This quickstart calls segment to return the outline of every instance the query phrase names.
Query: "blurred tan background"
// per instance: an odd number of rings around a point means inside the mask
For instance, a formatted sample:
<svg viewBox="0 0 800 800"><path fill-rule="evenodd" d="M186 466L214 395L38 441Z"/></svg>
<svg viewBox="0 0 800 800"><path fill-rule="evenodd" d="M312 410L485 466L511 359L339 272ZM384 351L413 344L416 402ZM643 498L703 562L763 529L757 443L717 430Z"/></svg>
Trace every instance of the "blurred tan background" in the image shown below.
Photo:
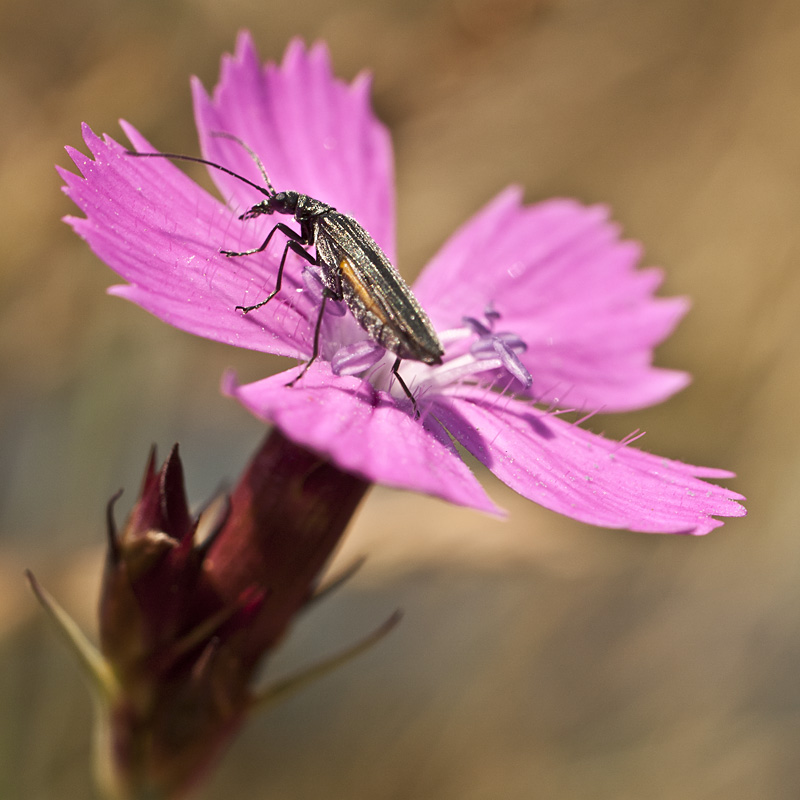
<svg viewBox="0 0 800 800"><path fill-rule="evenodd" d="M749 514L701 540L594 530L522 502L487 477L491 494L511 512L503 523L429 499L378 489L371 492L341 556L368 553L368 564L349 586L302 621L272 672L289 672L361 635L399 606L407 612L401 628L375 650L252 724L228 753L205 798L391 800L797 798L800 794L800 501L798 304L800 297L800 6L793 0L473 0L342 2L49 0L0 1L0 331L0 799L89 798L90 700L78 672L23 586L22 569L29 566L91 631L107 497L124 485L121 513L130 506L150 444L182 443L191 498L197 503L239 472L261 435L262 426L217 392L220 373L229 366L251 380L279 367L278 361L192 338L103 293L116 279L58 219L74 210L60 192L53 164L69 165L62 145L80 145L79 122L120 137L116 119L126 117L163 149L196 153L187 77L192 73L213 86L221 53L232 49L237 29L251 28L263 58L278 59L291 35L328 40L337 72L348 79L367 66L375 72L375 107L394 133L398 173L400 268L413 276L459 223L510 182L522 183L529 201L560 194L609 203L627 235L645 242L648 263L667 267L665 293L691 296L694 310L658 354L659 364L691 370L694 385L660 408L591 423L617 437L644 427L644 449L740 473L729 485L749 496Z"/></svg>

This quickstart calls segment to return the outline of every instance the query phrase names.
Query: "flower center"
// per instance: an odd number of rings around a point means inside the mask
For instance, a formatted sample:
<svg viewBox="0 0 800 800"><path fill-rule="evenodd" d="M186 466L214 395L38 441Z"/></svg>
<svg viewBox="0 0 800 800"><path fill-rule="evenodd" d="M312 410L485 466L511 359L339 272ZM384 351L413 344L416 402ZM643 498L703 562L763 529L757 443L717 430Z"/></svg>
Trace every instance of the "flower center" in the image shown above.
<svg viewBox="0 0 800 800"><path fill-rule="evenodd" d="M527 349L525 342L517 334L507 331L494 332L501 315L490 307L485 310L483 321L473 317L464 317L462 326L441 332L438 337L445 349L443 364L433 366L407 359L402 362L400 370L404 381L417 399L422 399L428 391L438 392L450 385L467 381L498 382L505 378L509 389L515 382L525 389L532 385L532 376L517 355ZM340 347L331 358L331 370L338 375L359 375L373 384L376 388L390 391L397 397L405 396L401 388L392 378L391 369L396 357L370 339L363 339Z"/></svg>

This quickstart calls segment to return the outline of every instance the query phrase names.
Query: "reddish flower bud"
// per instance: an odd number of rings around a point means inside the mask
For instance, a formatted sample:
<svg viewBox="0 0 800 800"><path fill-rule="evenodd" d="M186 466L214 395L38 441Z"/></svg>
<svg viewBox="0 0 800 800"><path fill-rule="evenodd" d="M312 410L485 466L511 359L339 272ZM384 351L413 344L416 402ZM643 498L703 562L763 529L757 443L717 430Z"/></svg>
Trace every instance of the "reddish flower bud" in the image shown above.
<svg viewBox="0 0 800 800"><path fill-rule="evenodd" d="M260 448L222 510L212 504L195 519L187 507L177 446L157 473L152 453L139 497L121 534L116 534L109 506L109 550L100 606L101 650L120 686L110 700L107 756L123 797L153 790L166 797L178 796L199 777L238 728L254 701L251 680L260 659L280 641L293 619L313 595L320 574L369 484L340 470L274 431ZM195 541L198 525L212 529L203 541Z"/></svg>

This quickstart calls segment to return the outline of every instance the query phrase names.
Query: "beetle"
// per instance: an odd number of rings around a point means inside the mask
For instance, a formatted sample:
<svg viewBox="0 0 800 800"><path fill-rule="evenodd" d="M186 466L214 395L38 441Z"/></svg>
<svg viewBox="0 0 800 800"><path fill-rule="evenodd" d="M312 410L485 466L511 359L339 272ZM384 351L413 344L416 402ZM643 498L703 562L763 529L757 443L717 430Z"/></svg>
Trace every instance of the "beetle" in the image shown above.
<svg viewBox="0 0 800 800"><path fill-rule="evenodd" d="M432 365L441 364L444 351L428 316L406 283L380 247L354 217L339 212L329 204L295 191L276 191L258 155L236 136L214 131L213 136L231 139L245 148L258 166L266 185L261 186L217 163L196 157L171 153L149 153L126 151L128 155L139 157L159 157L200 163L228 174L254 188L266 197L239 216L239 220L248 220L264 215L291 215L300 226L299 233L280 221L275 225L259 247L243 251L219 250L227 258L253 255L265 251L277 230L286 237L274 288L266 298L252 305L235 307L246 314L264 306L279 293L287 256L290 250L319 269L323 290L323 297L315 327L311 358L290 385L300 379L318 356L321 326L327 300L344 301L359 324L374 342L397 356L391 371L412 403L416 419L419 415L416 400L398 371L401 360L409 359ZM316 249L313 256L306 248L312 246Z"/></svg>

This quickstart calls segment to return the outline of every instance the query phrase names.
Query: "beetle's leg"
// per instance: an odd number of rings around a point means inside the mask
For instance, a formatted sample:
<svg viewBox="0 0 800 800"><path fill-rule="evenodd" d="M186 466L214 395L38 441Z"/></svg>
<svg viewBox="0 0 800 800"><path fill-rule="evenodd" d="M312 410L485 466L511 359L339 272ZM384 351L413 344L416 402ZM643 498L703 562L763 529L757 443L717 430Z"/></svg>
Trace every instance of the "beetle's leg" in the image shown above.
<svg viewBox="0 0 800 800"><path fill-rule="evenodd" d="M307 244L309 243L303 235L298 233L284 223L278 223L272 229L264 241L259 247L245 251L233 251L221 249L219 252L227 257L236 257L250 255L264 251L268 245L275 232L279 230L289 239L302 244Z"/></svg>
<svg viewBox="0 0 800 800"><path fill-rule="evenodd" d="M414 411L414 418L415 420L419 418L419 410L415 399L404 380L400 375L398 370L401 362L401 358L397 357L391 369L391 373L395 376L404 392L411 401Z"/></svg>
<svg viewBox="0 0 800 800"><path fill-rule="evenodd" d="M324 287L322 300L314 332L314 336L311 357L305 364L300 373L286 385L293 386L306 372L319 355L319 343L322 321L327 300L331 296L328 289Z"/></svg>
<svg viewBox="0 0 800 800"><path fill-rule="evenodd" d="M280 291L285 262L289 250L291 250L312 264L316 264L316 260L303 247L300 242L293 240L288 240L284 249L277 275L275 288L265 299L251 306L236 306L234 310L241 310L246 314L263 306L271 300Z"/></svg>

